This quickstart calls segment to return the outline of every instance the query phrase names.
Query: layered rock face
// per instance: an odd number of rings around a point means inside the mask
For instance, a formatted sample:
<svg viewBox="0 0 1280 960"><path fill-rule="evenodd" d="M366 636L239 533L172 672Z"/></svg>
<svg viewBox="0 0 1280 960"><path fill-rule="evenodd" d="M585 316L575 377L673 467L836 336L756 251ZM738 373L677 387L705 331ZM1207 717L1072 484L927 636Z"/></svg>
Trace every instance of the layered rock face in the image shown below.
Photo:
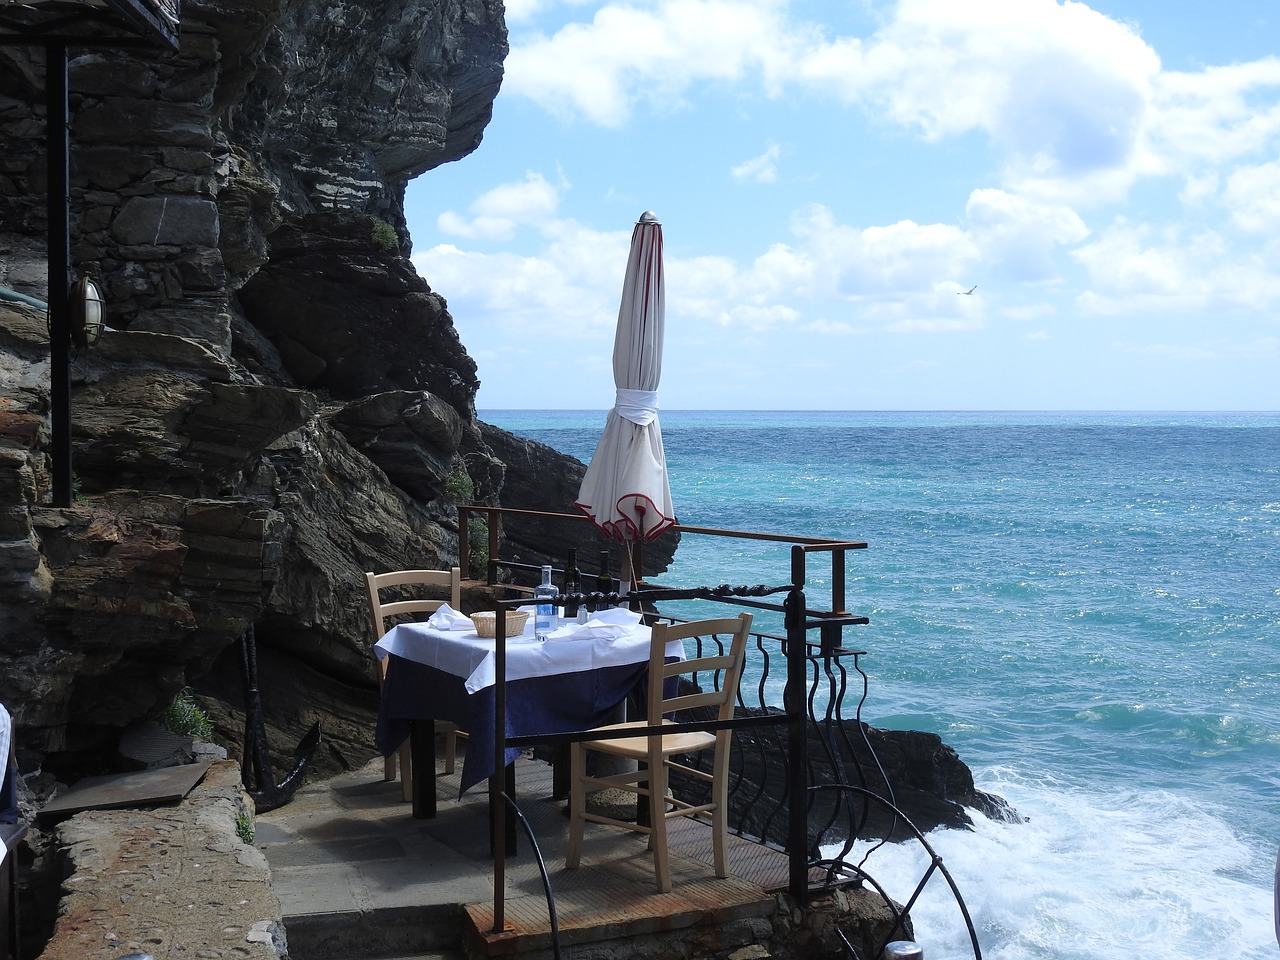
<svg viewBox="0 0 1280 960"><path fill-rule="evenodd" d="M45 66L41 47L0 46L0 406L0 629L7 667L0 673L0 699L16 717L24 767L87 772L107 764L119 729L155 713L191 685L233 745L243 732L239 638L255 624L260 686L274 752L285 762L304 731L320 719L326 741L314 768L332 773L370 758L376 690L361 572L458 563L457 519L445 480L465 473L484 504L565 511L582 464L484 427L475 418L476 371L442 298L410 266L402 202L406 181L476 149L500 83L506 40L501 0L186 0L178 54L70 47L72 261L100 277L110 326L97 346L74 355L71 373L75 502L67 509L50 507L49 346L43 310L28 301L47 299ZM542 537L535 529L518 550L529 562L561 562L576 533ZM519 449L524 482L507 492L506 451Z"/></svg>
<svg viewBox="0 0 1280 960"><path fill-rule="evenodd" d="M402 201L406 181L476 149L499 86L506 43L501 0L185 0L179 53L70 48L72 258L77 273L95 271L106 296L109 330L71 363L74 503L52 507L49 337L41 301L48 297L44 61L40 47L0 46L0 650L0 699L15 717L21 769L70 776L109 769L121 729L155 716L189 685L215 720L218 741L242 750L246 693L239 642L252 624L267 736L282 773L303 734L319 720L325 741L311 768L324 776L371 759L377 691L362 573L460 563L456 496L460 477L482 505L570 511L585 467L543 445L511 436L476 419L477 372L443 299L410 265ZM571 547L587 562L604 543L586 523L554 525L526 514L506 521L501 556L522 564L562 563ZM880 745L921 770L922 792L984 806L933 747ZM665 570L677 541L668 536L645 548L646 575ZM924 821L957 822L950 806Z"/></svg>

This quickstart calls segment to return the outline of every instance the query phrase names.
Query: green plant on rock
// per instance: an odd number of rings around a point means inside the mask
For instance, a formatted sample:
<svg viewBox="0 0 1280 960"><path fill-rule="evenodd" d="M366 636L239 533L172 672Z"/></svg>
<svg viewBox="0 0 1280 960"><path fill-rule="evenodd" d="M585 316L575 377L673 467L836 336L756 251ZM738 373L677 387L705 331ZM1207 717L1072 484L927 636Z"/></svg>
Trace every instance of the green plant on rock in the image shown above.
<svg viewBox="0 0 1280 960"><path fill-rule="evenodd" d="M468 522L469 554L470 576L475 579L483 579L487 576L489 559L488 534L488 525L484 518L477 516L471 516Z"/></svg>
<svg viewBox="0 0 1280 960"><path fill-rule="evenodd" d="M396 230L390 223L374 217L371 235L371 240L376 248L385 252L391 252L399 249L400 239Z"/></svg>
<svg viewBox="0 0 1280 960"><path fill-rule="evenodd" d="M255 837L255 827L253 818L248 812L242 812L237 816L236 825L236 831L239 838L247 845L252 845Z"/></svg>
<svg viewBox="0 0 1280 960"><path fill-rule="evenodd" d="M171 706L159 717L159 723L172 733L181 736L189 736L195 739L207 741L213 735L213 725L207 713L195 702L190 688L185 688L177 694Z"/></svg>
<svg viewBox="0 0 1280 960"><path fill-rule="evenodd" d="M465 503L471 501L474 495L474 484L470 476L461 465L454 465L444 479L442 487L442 498L452 504Z"/></svg>

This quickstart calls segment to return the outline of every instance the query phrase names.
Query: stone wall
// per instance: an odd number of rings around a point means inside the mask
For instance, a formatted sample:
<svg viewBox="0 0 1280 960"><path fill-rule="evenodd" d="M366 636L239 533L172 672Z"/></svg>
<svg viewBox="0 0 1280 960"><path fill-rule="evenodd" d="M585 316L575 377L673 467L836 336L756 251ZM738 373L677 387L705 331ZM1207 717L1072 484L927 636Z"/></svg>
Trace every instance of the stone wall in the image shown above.
<svg viewBox="0 0 1280 960"><path fill-rule="evenodd" d="M238 764L222 760L213 764L201 782L179 804L152 808L80 812L57 827L59 852L65 863L62 900L53 934L40 955L41 960L114 960L134 952L155 956L238 957L248 960L274 960L288 955L280 904L270 885L270 871L264 856L243 834L252 826L253 807L241 788Z"/></svg>

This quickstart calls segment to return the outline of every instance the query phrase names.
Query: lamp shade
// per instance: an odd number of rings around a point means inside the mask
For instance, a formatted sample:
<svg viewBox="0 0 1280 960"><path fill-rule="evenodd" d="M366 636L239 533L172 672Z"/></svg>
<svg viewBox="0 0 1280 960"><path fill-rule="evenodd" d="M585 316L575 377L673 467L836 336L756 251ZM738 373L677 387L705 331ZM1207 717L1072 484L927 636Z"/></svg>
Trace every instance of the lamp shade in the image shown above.
<svg viewBox="0 0 1280 960"><path fill-rule="evenodd" d="M105 303L97 284L89 277L82 277L73 283L68 294L71 339L77 347L85 348L96 344L101 335L105 322Z"/></svg>

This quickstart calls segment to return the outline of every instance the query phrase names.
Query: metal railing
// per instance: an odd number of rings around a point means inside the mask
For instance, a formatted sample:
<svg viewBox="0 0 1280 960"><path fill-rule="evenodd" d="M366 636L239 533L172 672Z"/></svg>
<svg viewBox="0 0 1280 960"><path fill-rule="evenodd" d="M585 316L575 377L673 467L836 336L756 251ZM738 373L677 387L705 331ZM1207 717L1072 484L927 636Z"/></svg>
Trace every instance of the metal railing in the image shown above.
<svg viewBox="0 0 1280 960"><path fill-rule="evenodd" d="M866 856L856 866L845 863L855 840L917 839L929 853L930 865L909 899L913 904L934 872L943 875L969 929L975 959L982 956L963 899L921 833L895 804L892 786L867 736L861 714L870 682L860 662L864 652L844 644L844 628L869 623L868 618L845 610L845 562L847 551L866 548L862 542L677 525L679 533L773 541L790 547L790 581L773 585L670 587L640 579L625 597L615 593L569 594L561 603L627 603L652 618L679 620L703 618L674 616L668 610L687 601L712 602L781 613L784 633L752 632L747 671L738 690L738 708L732 721L683 716L675 730L735 729L729 792L729 821L734 834L781 849L788 856L788 892L802 903L821 890L864 882L892 902L866 870ZM504 769L506 748L540 745L563 746L576 740L608 738L608 734L571 733L505 738L505 617L497 617L494 770ZM494 930L504 925L506 798L500 776L490 781L494 855ZM460 508L460 528L466 529L465 509L485 514L489 525L488 584L497 590L504 569L533 578L540 568L531 564L507 564L501 559L495 521L506 511L500 508ZM830 603L812 609L805 591L812 561L819 556L830 560ZM673 779L671 786L694 803L704 783ZM494 601L497 609L528 603L527 584L514 584L518 597ZM725 646L720 637L698 637L695 657ZM584 516L518 511L546 518L585 523ZM823 856L822 848L840 846L835 857ZM641 557L633 555L633 570L642 570Z"/></svg>

